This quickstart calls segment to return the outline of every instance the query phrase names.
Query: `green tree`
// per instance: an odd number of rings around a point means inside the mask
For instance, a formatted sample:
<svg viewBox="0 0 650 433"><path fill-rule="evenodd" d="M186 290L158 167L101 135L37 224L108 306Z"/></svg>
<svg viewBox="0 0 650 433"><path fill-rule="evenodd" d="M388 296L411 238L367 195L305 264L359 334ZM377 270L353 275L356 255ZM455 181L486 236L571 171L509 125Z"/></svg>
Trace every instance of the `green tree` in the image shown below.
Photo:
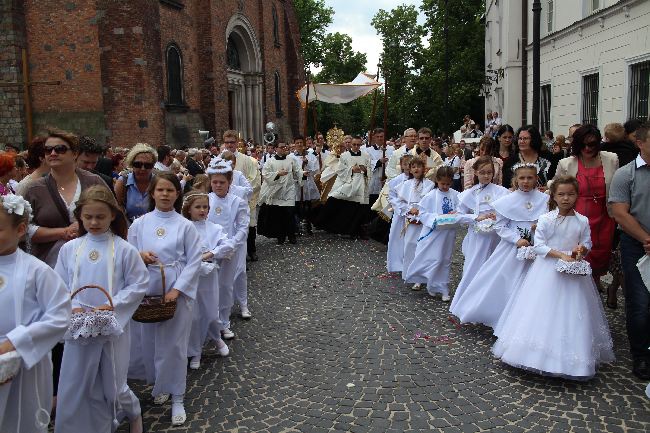
<svg viewBox="0 0 650 433"><path fill-rule="evenodd" d="M333 83L348 82L354 79L360 72L364 71L367 60L366 54L354 51L352 48L352 38L348 35L337 32L326 35L321 44L322 60L322 70L316 75L316 81L321 82L329 82Z"/></svg>
<svg viewBox="0 0 650 433"><path fill-rule="evenodd" d="M485 9L483 0L424 0L419 11L425 15L425 25L417 24L418 10L413 6L399 6L390 11L380 10L371 21L383 41L381 59L383 74L387 77L389 110L389 133L393 135L410 126L429 126L436 132L453 132L460 123L463 115L470 114L475 119L483 119L483 101L479 94L484 78L484 28L481 17ZM449 53L449 86L446 80L446 47ZM445 18L447 22L448 32L445 38ZM449 92L449 107L446 106L446 96ZM422 39L428 41L428 46L423 46Z"/></svg>
<svg viewBox="0 0 650 433"><path fill-rule="evenodd" d="M421 9L426 17L425 27L429 30L429 45L425 51L421 73L414 88L416 90L415 99L421 110L421 115L425 118L433 120L432 126L436 129L451 132L457 129L465 114L469 114L480 123L483 118L483 99L479 96L482 84L485 80L484 63L484 41L485 29L481 19L485 9L485 0L424 0ZM445 75L446 68L445 47L449 54L449 87ZM445 92L449 92L449 108L446 107ZM449 29L445 39L445 20Z"/></svg>
<svg viewBox="0 0 650 433"><path fill-rule="evenodd" d="M354 79L359 73L364 71L367 58L365 54L353 50L351 36L339 32L326 35L321 44L322 55L321 70L313 79L314 82L339 83L348 82ZM318 102L314 102L317 113L317 128L324 133L336 124L347 133L360 133L368 129L371 100L365 97L346 104L330 104ZM314 133L314 125L310 124L310 131ZM312 118L309 123L314 123Z"/></svg>
<svg viewBox="0 0 650 433"><path fill-rule="evenodd" d="M323 60L323 56L321 46L321 42L324 38L326 34L326 28L332 21L334 12L333 8L325 6L325 0L294 0L294 5L300 30L301 42L301 51L306 67L312 65L319 66Z"/></svg>
<svg viewBox="0 0 650 433"><path fill-rule="evenodd" d="M380 57L381 73L387 85L389 111L388 116L388 129L390 135L396 135L416 121L412 98L413 83L417 76L423 50L422 39L425 34L424 28L417 23L418 11L415 6L400 5L389 12L381 8L371 21L371 23L383 41L383 51ZM383 104L379 102L377 111L382 114L379 125L383 125Z"/></svg>

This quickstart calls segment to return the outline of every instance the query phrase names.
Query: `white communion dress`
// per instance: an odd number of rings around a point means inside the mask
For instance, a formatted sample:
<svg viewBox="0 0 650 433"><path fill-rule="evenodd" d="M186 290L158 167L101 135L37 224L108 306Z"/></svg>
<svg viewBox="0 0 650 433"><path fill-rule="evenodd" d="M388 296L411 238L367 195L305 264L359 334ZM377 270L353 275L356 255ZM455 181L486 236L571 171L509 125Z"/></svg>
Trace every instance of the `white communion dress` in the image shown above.
<svg viewBox="0 0 650 433"><path fill-rule="evenodd" d="M599 296L591 275L573 275L556 271L557 259L547 255L551 249L569 254L577 245L591 247L590 230L587 218L579 214L563 217L555 210L540 217L535 234L535 251L537 255L521 286L511 299L495 329L498 339L493 347L493 354L507 364L543 374L581 380L589 379L595 375L598 364L614 361L611 336Z"/></svg>

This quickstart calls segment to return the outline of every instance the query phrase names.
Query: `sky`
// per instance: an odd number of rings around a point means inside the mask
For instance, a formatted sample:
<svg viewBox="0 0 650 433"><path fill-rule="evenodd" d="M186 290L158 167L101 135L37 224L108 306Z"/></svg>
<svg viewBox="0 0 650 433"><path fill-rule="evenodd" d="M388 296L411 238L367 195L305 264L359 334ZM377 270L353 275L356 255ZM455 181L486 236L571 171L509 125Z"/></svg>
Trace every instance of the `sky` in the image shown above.
<svg viewBox="0 0 650 433"><path fill-rule="evenodd" d="M326 5L334 9L333 23L328 28L328 32L337 32L349 34L352 39L352 48L356 51L365 53L367 57L367 72L375 74L382 49L381 40L372 26L371 21L375 14L381 9L388 11L402 4L413 5L419 8L422 0L325 0ZM424 21L422 14L419 20Z"/></svg>

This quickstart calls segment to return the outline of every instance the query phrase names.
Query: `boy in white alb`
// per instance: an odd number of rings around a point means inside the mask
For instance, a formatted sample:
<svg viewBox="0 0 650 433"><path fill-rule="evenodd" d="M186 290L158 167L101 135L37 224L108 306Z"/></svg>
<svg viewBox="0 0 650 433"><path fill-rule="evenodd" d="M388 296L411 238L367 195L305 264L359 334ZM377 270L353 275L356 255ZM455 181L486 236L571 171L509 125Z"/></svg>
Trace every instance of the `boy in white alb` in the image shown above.
<svg viewBox="0 0 650 433"><path fill-rule="evenodd" d="M260 195L260 201L261 205L258 220L258 232L264 236L277 239L278 244L283 244L287 237L292 244L296 243L295 213L296 195L296 189L302 187L304 180L305 173L302 169L298 159L287 156L288 148L287 144L279 141L274 157L268 160L262 172L263 183Z"/></svg>

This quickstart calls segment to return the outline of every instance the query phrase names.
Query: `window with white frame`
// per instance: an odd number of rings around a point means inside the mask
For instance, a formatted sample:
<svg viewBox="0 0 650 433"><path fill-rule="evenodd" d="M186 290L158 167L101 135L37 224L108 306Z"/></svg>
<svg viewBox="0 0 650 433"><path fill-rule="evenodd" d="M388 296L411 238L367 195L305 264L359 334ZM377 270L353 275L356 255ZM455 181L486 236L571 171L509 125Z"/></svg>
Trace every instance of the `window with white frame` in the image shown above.
<svg viewBox="0 0 650 433"><path fill-rule="evenodd" d="M546 84L541 86L540 98L541 110L540 108L541 121L540 123L542 134L551 129L551 84Z"/></svg>
<svg viewBox="0 0 650 433"><path fill-rule="evenodd" d="M582 85L582 124L591 124L597 126L598 124L599 89L599 73L595 73L583 76Z"/></svg>
<svg viewBox="0 0 650 433"><path fill-rule="evenodd" d="M600 0L591 0L591 11L593 12L598 10L599 8L600 10Z"/></svg>
<svg viewBox="0 0 650 433"><path fill-rule="evenodd" d="M637 119L643 122L647 120L650 113L650 60L637 63L630 66L629 110L629 119Z"/></svg>
<svg viewBox="0 0 650 433"><path fill-rule="evenodd" d="M552 33L553 29L553 17L554 1L552 0L548 0L547 3L547 33Z"/></svg>

